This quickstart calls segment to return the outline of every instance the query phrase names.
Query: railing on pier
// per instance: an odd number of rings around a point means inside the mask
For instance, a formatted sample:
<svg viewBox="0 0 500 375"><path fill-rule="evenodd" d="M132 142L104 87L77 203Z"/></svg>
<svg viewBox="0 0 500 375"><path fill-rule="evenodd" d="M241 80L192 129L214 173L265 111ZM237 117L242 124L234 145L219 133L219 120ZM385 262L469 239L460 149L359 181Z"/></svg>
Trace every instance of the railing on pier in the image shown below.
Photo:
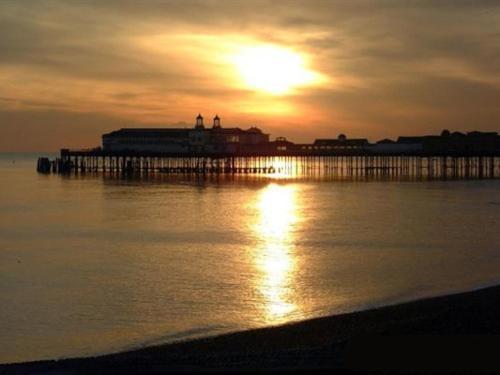
<svg viewBox="0 0 500 375"><path fill-rule="evenodd" d="M88 150L61 150L61 157L52 161L40 158L37 168L41 173L84 173L93 172L116 173L172 173L195 174L267 174L287 176L354 176L422 177L431 178L500 178L500 155L488 154L479 155L399 154L371 154L367 152L335 154L317 151L296 153L286 152L260 154L170 154L129 152L111 153L97 148Z"/></svg>

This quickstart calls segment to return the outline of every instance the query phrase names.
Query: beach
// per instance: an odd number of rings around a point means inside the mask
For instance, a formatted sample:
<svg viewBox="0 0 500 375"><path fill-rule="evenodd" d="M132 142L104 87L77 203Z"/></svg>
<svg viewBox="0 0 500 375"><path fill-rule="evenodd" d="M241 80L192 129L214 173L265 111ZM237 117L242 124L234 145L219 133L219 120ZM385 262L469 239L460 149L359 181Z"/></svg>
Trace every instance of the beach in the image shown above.
<svg viewBox="0 0 500 375"><path fill-rule="evenodd" d="M155 346L132 351L87 358L81 358L0 365L1 374L20 373L113 373L186 371L281 370L287 371L302 370L391 371L500 371L500 361L494 351L500 342L500 319L500 285L475 291L417 301L365 311L314 319L286 325L240 332L185 342Z"/></svg>

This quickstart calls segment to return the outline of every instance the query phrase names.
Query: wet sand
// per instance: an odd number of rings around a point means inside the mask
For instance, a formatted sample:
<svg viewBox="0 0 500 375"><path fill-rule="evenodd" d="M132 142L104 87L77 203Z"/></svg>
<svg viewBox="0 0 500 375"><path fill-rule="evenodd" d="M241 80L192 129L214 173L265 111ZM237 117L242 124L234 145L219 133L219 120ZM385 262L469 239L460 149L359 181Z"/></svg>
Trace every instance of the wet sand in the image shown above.
<svg viewBox="0 0 500 375"><path fill-rule="evenodd" d="M500 356L496 353L500 345L500 285L476 291L423 300L359 312L315 319L287 325L241 332L180 343L162 345L126 352L90 358L79 358L56 361L45 361L5 365L0 365L0 373L124 373L139 372L158 373L171 371L298 370L320 371L328 369L348 371L416 371L424 373L431 371L479 371L500 372Z"/></svg>

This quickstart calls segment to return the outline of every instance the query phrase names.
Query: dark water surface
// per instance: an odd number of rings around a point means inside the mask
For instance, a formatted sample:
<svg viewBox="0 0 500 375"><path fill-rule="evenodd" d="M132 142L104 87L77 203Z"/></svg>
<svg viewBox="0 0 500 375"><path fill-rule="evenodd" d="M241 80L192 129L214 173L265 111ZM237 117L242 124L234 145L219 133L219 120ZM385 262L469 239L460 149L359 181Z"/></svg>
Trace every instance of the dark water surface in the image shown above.
<svg viewBox="0 0 500 375"><path fill-rule="evenodd" d="M245 177L205 178L167 176L122 179L99 175L62 177L35 174L36 155L2 154L0 161L0 363L96 354L163 342L286 322L480 287L500 282L500 180L406 182L402 181L320 181L289 179L284 176L260 178Z"/></svg>

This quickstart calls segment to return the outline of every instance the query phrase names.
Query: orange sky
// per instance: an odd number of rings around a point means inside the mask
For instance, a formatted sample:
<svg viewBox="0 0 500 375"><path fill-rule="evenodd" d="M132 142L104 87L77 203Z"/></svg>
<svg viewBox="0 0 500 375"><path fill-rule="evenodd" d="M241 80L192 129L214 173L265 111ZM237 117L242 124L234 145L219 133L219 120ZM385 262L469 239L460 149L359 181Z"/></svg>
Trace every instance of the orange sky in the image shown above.
<svg viewBox="0 0 500 375"><path fill-rule="evenodd" d="M209 120L216 112L221 116L223 126L259 126L274 136L285 136L294 141L311 141L316 137L334 137L341 132L353 137L367 137L373 140L400 135L435 133L446 127L452 130L500 130L500 3L493 1L310 1L76 1L27 1L0 2L0 151L48 151L66 147L85 147L99 145L101 133L121 127L191 126L199 111Z"/></svg>

